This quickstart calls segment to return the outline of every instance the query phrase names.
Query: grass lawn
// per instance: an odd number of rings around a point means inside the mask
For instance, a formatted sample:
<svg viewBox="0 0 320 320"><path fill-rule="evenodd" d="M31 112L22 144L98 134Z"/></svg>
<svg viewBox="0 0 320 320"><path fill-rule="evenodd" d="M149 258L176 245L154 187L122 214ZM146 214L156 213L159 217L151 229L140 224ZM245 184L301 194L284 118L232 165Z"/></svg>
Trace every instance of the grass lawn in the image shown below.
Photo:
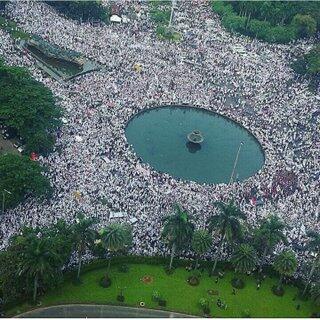
<svg viewBox="0 0 320 320"><path fill-rule="evenodd" d="M98 282L105 272L105 268L86 272L82 276L83 283L75 286L71 281L67 281L64 285L40 298L43 306L73 303L112 304L120 304L116 299L120 288L124 288L125 304L137 307L141 301L145 302L145 307L162 309L152 299L152 294L154 290L158 291L167 302L167 310L196 315L203 315L198 305L200 298L204 297L210 300L211 316L220 317L242 317L244 311L248 311L251 317L308 317L314 312L319 312L319 308L315 307L310 300L306 301L292 301L298 290L298 288L286 285L284 297L277 297L271 293L271 287L277 282L276 278L266 278L262 283L260 290L256 290L256 283L253 276L244 276L246 287L236 291L236 295L232 295L232 288L230 281L233 276L233 272L227 272L224 277L215 284L215 278L209 278L206 272L204 272L199 285L195 287L190 286L186 281L190 273L183 268L179 268L171 275L166 275L162 266L141 264L130 264L130 269L128 273L121 273L116 266L112 267L110 274L112 285L108 288L102 288ZM8 315L14 315L25 311L31 308L27 303L11 310ZM219 309L216 304L218 298L228 305L226 310ZM153 277L153 281L147 284L140 280L147 275ZM208 289L219 290L219 296L212 296L207 293ZM301 305L300 310L296 310L297 303Z"/></svg>

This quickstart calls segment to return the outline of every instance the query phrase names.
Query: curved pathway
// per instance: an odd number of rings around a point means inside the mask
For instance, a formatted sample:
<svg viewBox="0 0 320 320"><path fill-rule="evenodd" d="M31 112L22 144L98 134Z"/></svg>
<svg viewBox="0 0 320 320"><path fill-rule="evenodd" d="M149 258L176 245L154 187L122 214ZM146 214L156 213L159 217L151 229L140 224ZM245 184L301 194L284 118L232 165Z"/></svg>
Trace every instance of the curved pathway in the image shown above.
<svg viewBox="0 0 320 320"><path fill-rule="evenodd" d="M148 309L118 306L106 305L97 305L75 304L71 304L69 305L63 305L47 307L37 309L21 314L15 317L22 318L94 318L190 318L194 316L167 311Z"/></svg>

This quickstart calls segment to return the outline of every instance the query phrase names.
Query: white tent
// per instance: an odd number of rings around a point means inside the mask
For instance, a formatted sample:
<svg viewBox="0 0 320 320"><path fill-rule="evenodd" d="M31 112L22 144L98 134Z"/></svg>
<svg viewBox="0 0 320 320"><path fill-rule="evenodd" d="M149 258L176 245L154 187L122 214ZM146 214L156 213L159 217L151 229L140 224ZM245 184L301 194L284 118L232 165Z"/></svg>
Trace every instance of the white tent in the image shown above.
<svg viewBox="0 0 320 320"><path fill-rule="evenodd" d="M127 214L126 212L111 212L109 217L111 218L109 219L118 218L122 218L128 215Z"/></svg>
<svg viewBox="0 0 320 320"><path fill-rule="evenodd" d="M120 17L117 15L113 15L110 17L110 21L112 22L121 23L122 21L121 17Z"/></svg>

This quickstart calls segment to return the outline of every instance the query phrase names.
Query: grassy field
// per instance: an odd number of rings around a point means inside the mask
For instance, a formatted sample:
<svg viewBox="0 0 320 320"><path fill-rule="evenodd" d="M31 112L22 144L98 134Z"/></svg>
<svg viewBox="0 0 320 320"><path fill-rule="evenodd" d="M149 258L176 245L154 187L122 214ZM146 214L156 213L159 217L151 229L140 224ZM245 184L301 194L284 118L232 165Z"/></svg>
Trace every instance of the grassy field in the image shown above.
<svg viewBox="0 0 320 320"><path fill-rule="evenodd" d="M138 306L142 300L147 308L155 308L162 309L152 299L152 294L154 290L158 291L167 302L166 310L174 311L196 315L203 315L198 305L199 299L204 297L210 300L211 316L220 317L242 317L246 311L251 317L308 317L314 312L319 312L319 308L314 307L310 300L306 301L293 301L298 289L291 286L285 286L285 296L279 298L271 293L271 287L276 283L278 279L268 277L262 283L260 290L256 290L256 282L253 276L244 276L246 287L236 291L236 295L232 295L232 288L230 281L233 276L232 272L226 273L224 278L215 283L215 278L209 278L206 272L202 275L200 284L194 288L185 281L190 273L183 268L179 268L171 275L166 275L162 266L139 264L131 264L129 273L121 273L116 266L112 267L110 273L112 284L110 288L103 288L99 285L99 281L105 272L105 268L89 271L82 275L82 285L74 285L70 280L61 287L40 298L43 307L57 304L80 303L105 304L120 304L115 298L120 293L120 288L124 288L125 305ZM31 309L29 305L25 304L12 310L9 315L13 315ZM216 304L218 298L228 305L226 310L219 309ZM153 281L149 283L143 283L142 278L147 275L152 277ZM207 293L209 289L218 290L219 295L212 296ZM295 309L299 303L300 310Z"/></svg>

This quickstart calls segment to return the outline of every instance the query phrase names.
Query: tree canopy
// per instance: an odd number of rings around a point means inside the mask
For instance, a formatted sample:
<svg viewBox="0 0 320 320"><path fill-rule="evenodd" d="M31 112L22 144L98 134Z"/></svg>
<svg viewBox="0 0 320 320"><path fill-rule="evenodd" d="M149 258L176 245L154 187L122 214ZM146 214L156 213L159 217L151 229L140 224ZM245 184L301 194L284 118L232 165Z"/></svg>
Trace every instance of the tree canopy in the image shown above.
<svg viewBox="0 0 320 320"><path fill-rule="evenodd" d="M5 207L12 207L23 201L30 196L37 198L39 198L50 195L52 190L48 179L42 173L46 170L36 162L32 161L27 157L10 154L7 154L0 157L0 191L3 192L8 191L5 195Z"/></svg>
<svg viewBox="0 0 320 320"><path fill-rule="evenodd" d="M72 19L84 21L95 20L107 21L109 15L108 8L102 6L100 1L44 1L48 4L56 9L59 13L63 14Z"/></svg>
<svg viewBox="0 0 320 320"><path fill-rule="evenodd" d="M243 1L212 1L212 7L214 11L221 15L223 25L229 30L234 31L269 42L283 43L287 43L298 38L309 37L315 35L320 28L320 8L317 2L309 1Z"/></svg>
<svg viewBox="0 0 320 320"><path fill-rule="evenodd" d="M6 66L0 62L0 122L10 129L13 133L21 138L26 145L26 152L33 152L46 154L52 150L55 141L53 133L61 124L60 119L62 112L60 108L55 105L55 101L51 91L41 83L34 80L25 68Z"/></svg>

